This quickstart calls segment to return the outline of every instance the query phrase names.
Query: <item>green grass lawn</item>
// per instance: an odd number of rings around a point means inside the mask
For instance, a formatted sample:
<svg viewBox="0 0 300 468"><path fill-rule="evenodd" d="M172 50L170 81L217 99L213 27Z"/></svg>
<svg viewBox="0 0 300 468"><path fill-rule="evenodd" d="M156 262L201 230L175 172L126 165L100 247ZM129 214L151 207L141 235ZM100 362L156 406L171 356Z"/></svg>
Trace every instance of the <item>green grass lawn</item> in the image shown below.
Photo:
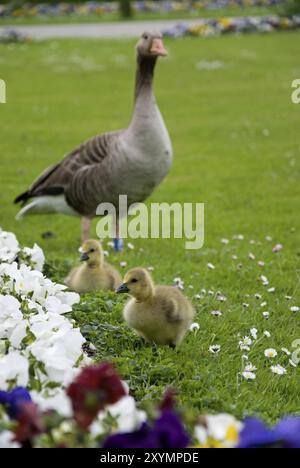
<svg viewBox="0 0 300 468"><path fill-rule="evenodd" d="M290 366L281 347L291 348L292 341L300 337L300 316L290 311L291 306L300 304L299 277L299 243L300 149L299 130L300 106L291 104L291 81L300 77L300 42L298 33L276 33L268 35L229 36L204 40L198 39L166 40L171 56L159 64L157 72L156 94L174 142L175 158L172 173L150 199L157 202L206 202L205 246L201 251L185 251L182 240L134 240L135 251L126 250L121 254L111 253L109 259L117 267L120 261L127 261L128 267L153 265L155 281L169 284L179 275L185 282L185 292L193 301L197 309L198 334L190 334L178 350L145 346L123 323L121 309L126 298L100 294L83 297L73 316L81 326L83 332L97 347L97 359L110 359L115 363L137 399L144 402L159 399L165 386L177 386L180 401L187 407L210 412L229 411L239 417L256 414L273 421L284 414L300 412L299 370ZM22 243L28 245L38 242L45 250L51 276L61 282L71 264L77 260L79 243L79 220L62 217L36 217L17 223L14 219L17 210L11 202L46 166L56 161L76 145L96 133L126 126L131 115L134 66L133 41L91 41L71 40L0 46L0 77L7 82L7 105L0 105L1 132L0 141L0 227L15 232ZM253 382L242 381L238 375L242 368L242 353L237 346L241 336L249 335L252 326L259 330L259 339L248 354L251 362L257 366L257 379ZM287 375L280 377L270 373L271 362L264 357L264 350L271 347L277 348L278 357L273 361L287 367ZM216 302L216 296L207 294L200 300L194 297L203 289L223 292L227 299L225 303ZM200 61L219 61L225 66L215 70L199 70ZM258 279L261 274L265 274L276 291L270 294ZM244 234L244 241L231 240L227 246L220 243L221 237L231 239L234 234ZM41 233L51 230L57 235L56 240L42 240ZM221 352L215 356L207 351L212 344L221 344ZM275 255L271 249L278 241L284 245L283 251ZM224 314L217 319L209 313L219 308ZM263 310L271 313L268 321L262 317ZM264 329L270 331L272 338L263 338ZM256 261L248 259L249 251L256 255ZM263 269L257 265L258 259L266 262ZM208 261L215 265L215 270L207 269ZM255 292L263 295L261 300L254 299ZM272 243L265 240L267 235L273 238ZM286 301L286 294L294 298Z"/></svg>
<svg viewBox="0 0 300 468"><path fill-rule="evenodd" d="M234 6L215 10L205 10L198 12L177 12L155 13L145 13L141 12L134 15L132 19L125 19L125 21L133 21L138 20L142 21L159 20L174 20L189 19L210 18L230 16L249 16L277 14L283 12L283 6L260 7L255 7L251 6L242 8ZM98 22L102 23L109 22L124 21L124 18L121 18L119 13L116 12L99 15L95 14L77 15L62 15L57 17L51 16L24 17L8 18L0 18L0 26L8 25L45 24L83 23Z"/></svg>

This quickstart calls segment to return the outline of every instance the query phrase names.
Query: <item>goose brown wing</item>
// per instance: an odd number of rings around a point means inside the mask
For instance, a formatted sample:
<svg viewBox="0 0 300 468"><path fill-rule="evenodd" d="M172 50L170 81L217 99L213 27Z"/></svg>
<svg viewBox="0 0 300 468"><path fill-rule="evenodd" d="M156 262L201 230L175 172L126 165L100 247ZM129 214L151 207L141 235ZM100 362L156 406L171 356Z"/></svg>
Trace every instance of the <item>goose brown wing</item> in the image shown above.
<svg viewBox="0 0 300 468"><path fill-rule="evenodd" d="M15 203L23 202L24 203L31 198L40 196L53 195L57 195L65 193L79 171L100 165L108 156L112 140L120 133L118 132L99 135L92 138L70 153L59 163L48 168L41 174L27 191L16 198Z"/></svg>

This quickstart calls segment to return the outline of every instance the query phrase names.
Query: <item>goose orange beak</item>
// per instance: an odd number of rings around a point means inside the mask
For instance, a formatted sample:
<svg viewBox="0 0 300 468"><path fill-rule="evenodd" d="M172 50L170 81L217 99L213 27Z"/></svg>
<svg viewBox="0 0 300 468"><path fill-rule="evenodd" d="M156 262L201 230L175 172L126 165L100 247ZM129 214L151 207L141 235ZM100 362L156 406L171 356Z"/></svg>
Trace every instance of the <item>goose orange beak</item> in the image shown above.
<svg viewBox="0 0 300 468"><path fill-rule="evenodd" d="M169 54L164 46L163 41L162 39L155 38L152 43L152 46L150 51L151 53L152 54L156 56L166 57Z"/></svg>

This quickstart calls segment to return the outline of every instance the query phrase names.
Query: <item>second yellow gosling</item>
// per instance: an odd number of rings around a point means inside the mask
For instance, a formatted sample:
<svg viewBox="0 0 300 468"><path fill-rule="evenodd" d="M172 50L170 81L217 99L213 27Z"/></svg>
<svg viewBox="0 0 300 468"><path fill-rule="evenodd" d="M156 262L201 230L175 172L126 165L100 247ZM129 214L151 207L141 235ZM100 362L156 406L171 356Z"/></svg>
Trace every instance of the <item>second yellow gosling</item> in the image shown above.
<svg viewBox="0 0 300 468"><path fill-rule="evenodd" d="M116 291L118 293L129 293L132 297L126 305L123 312L124 318L128 325L133 329L148 342L174 347L182 342L193 320L195 313L193 306L188 300L177 288L170 286L155 286L151 277L147 270L140 268L136 268L131 270L125 275L124 282Z"/></svg>
<svg viewBox="0 0 300 468"><path fill-rule="evenodd" d="M73 269L65 280L65 284L71 289L81 294L101 290L105 291L114 290L121 284L122 280L118 271L110 265L105 262L102 248L100 243L96 240L88 240L82 245L81 252L81 261L84 262L83 265Z"/></svg>

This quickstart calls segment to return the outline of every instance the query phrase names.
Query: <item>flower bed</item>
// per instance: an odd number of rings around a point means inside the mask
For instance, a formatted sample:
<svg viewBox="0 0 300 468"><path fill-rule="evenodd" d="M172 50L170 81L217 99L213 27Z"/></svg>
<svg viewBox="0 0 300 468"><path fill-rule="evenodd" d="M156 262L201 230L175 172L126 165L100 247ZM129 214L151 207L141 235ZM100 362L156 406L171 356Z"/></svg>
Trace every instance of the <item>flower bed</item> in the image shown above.
<svg viewBox="0 0 300 468"><path fill-rule="evenodd" d="M72 15L73 16L100 15L118 12L119 7L118 2L109 2L91 1L93 2L71 3L59 3L55 4L39 3L25 3L22 5L12 2L4 5L0 5L0 17L10 17L14 18L21 17L54 16ZM163 1L159 2L149 1L136 1L132 2L133 12L153 13L184 12L196 13L205 10L216 10L229 7L247 7L251 6L260 7L266 7L285 3L285 0L216 0L188 1Z"/></svg>
<svg viewBox="0 0 300 468"><path fill-rule="evenodd" d="M0 448L37 447L51 447L160 448L177 448L196 447L200 448L259 447L273 446L280 447L300 447L300 418L287 418L270 430L258 419L248 419L242 423L227 414L208 416L186 414L177 408L174 390L168 390L159 406L147 405L147 411L142 410L130 395L126 383L122 381L110 363L92 365L91 361L82 351L85 340L78 328L65 316L80 299L78 295L65 290L64 286L54 283L42 274L45 259L42 250L36 245L32 248L21 248L14 234L0 230ZM251 329L251 338L246 337L239 343L241 350L246 350L257 337L257 329ZM244 372L245 380L255 375L255 370L253 366ZM267 357L274 357L276 350L269 349L264 352Z"/></svg>
<svg viewBox="0 0 300 468"><path fill-rule="evenodd" d="M195 25L191 26L184 24L178 24L174 27L163 31L164 35L168 37L184 37L188 36L201 37L208 37L231 33L241 34L250 33L266 33L284 30L295 30L300 28L300 15L296 15L289 17L281 17L274 15L273 16L261 17L239 17L233 18L205 19L201 20Z"/></svg>

